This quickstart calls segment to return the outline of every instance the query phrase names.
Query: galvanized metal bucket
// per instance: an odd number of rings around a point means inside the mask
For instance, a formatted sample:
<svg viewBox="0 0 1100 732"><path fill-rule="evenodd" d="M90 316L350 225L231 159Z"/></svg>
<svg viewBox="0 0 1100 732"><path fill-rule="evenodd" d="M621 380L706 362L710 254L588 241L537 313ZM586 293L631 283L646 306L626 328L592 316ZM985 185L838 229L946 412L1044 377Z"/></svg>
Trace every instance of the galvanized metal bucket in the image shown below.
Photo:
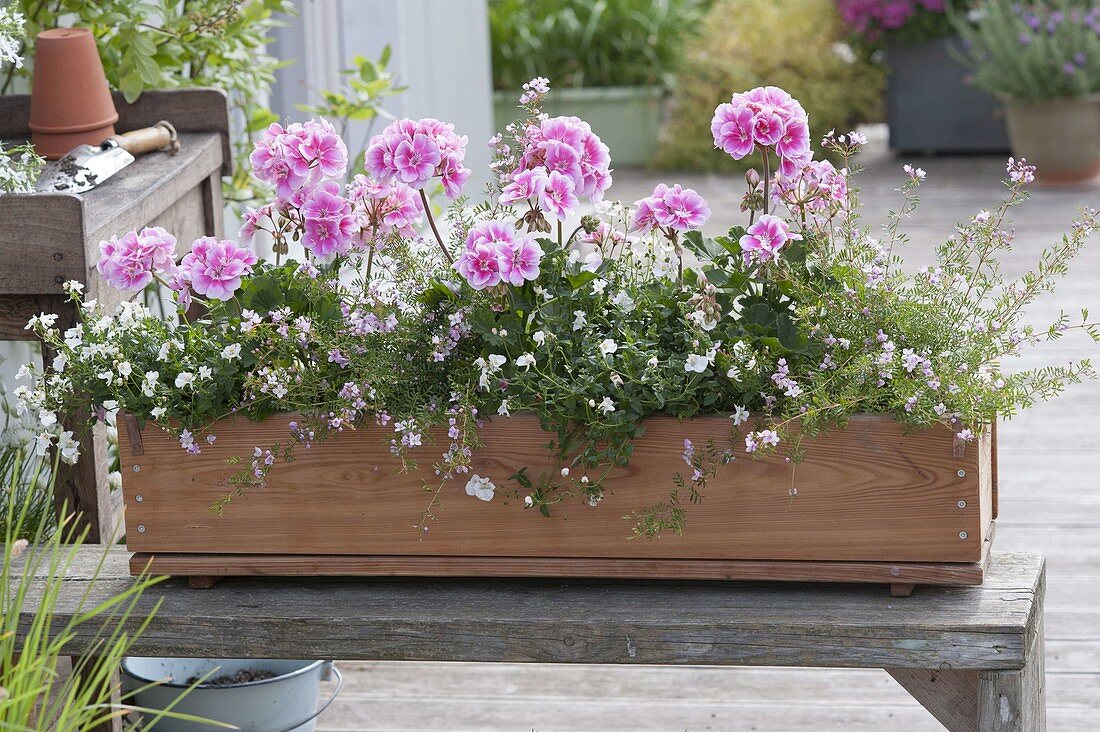
<svg viewBox="0 0 1100 732"><path fill-rule="evenodd" d="M314 732L316 719L335 699L342 685L342 675L329 661L231 659L151 658L130 657L122 661L122 685L124 693L138 692L128 699L129 704L150 709L173 711L233 725L243 732ZM188 686L187 680L195 677L231 675L243 669L263 670L275 673L273 678L222 686L199 686L183 695ZM164 718L152 727L158 732L211 732L222 728L209 725ZM321 680L331 673L337 677L337 686L322 707L317 706Z"/></svg>

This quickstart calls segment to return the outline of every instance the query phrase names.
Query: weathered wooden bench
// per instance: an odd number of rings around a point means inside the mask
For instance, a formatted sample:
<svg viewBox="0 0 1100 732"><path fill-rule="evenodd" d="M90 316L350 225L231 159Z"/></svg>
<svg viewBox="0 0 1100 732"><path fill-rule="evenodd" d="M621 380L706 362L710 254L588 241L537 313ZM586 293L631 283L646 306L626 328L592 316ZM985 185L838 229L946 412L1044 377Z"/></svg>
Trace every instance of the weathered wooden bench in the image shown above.
<svg viewBox="0 0 1100 732"><path fill-rule="evenodd" d="M880 587L848 585L507 580L364 579L348 580L225 580L210 589L190 589L184 580L168 580L143 596L137 617L161 600L160 610L133 650L137 655L166 656L693 665L805 666L884 669L951 731L1034 732L1045 729L1043 638L1044 559L1036 554L994 554L982 587L920 588L911 597L891 598ZM103 551L96 546L82 549L57 610L63 618L76 610ZM115 547L87 601L93 604L131 585L127 551ZM73 640L73 654L86 650L91 638L78 634ZM33 592L27 614L38 598Z"/></svg>

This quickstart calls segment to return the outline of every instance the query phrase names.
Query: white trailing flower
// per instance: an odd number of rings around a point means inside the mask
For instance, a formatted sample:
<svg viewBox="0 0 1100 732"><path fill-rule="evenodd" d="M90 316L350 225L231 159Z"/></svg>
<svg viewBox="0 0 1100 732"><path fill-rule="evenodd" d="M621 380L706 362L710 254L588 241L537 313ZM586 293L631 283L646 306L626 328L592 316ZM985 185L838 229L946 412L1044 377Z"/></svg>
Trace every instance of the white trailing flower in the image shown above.
<svg viewBox="0 0 1100 732"><path fill-rule="evenodd" d="M617 343L612 338L606 338L599 345L600 352L604 355L610 355L615 353L618 349Z"/></svg>
<svg viewBox="0 0 1100 732"><path fill-rule="evenodd" d="M689 372L702 373L713 363L716 355L716 351L712 349L707 351L705 355L691 354L687 357L685 364L685 371Z"/></svg>
<svg viewBox="0 0 1100 732"><path fill-rule="evenodd" d="M467 494L487 502L492 500L495 494L496 485L488 478L474 474L468 481L465 488Z"/></svg>
<svg viewBox="0 0 1100 732"><path fill-rule="evenodd" d="M616 408L614 403L610 397L604 397L597 407L605 415L615 411Z"/></svg>
<svg viewBox="0 0 1100 732"><path fill-rule="evenodd" d="M159 372L155 371L149 371L144 375L142 385L142 392L145 396L150 397L154 396L155 389L158 383L159 377Z"/></svg>
<svg viewBox="0 0 1100 732"><path fill-rule="evenodd" d="M227 360L233 360L239 358L241 353L242 348L239 343L232 343L221 350L221 356Z"/></svg>
<svg viewBox="0 0 1100 732"><path fill-rule="evenodd" d="M532 333L532 339L536 344L540 346L544 344L546 337L544 331L540 330Z"/></svg>
<svg viewBox="0 0 1100 732"><path fill-rule="evenodd" d="M531 366L535 364L535 357L530 353L524 353L516 359L515 363L517 367L520 367L529 370Z"/></svg>
<svg viewBox="0 0 1100 732"><path fill-rule="evenodd" d="M71 431L63 431L59 438L59 447L61 454L61 460L69 464L75 464L79 458L79 442L75 440Z"/></svg>
<svg viewBox="0 0 1100 732"><path fill-rule="evenodd" d="M737 405L735 409L734 413L729 416L735 426L739 426L748 420L750 416L750 412L743 406Z"/></svg>
<svg viewBox="0 0 1100 732"><path fill-rule="evenodd" d="M174 383L177 389L192 385L195 381L195 377L193 373L186 371L181 371L175 379Z"/></svg>

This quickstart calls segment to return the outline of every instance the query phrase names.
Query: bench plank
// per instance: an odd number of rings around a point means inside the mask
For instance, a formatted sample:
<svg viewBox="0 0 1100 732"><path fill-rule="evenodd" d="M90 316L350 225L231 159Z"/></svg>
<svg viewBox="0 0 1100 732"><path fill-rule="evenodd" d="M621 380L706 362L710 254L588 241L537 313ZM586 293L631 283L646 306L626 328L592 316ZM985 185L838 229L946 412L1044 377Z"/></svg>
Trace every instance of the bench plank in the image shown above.
<svg viewBox="0 0 1100 732"><path fill-rule="evenodd" d="M169 580L146 593L141 611L163 604L133 652L144 655L246 657L307 657L376 660L447 660L525 662L822 666L861 668L1023 670L1044 570L1043 558L1033 554L994 554L984 586L972 588L923 588L909 598L891 598L881 588L843 585L506 580L377 579L369 580L225 580L209 590L192 590L181 580ZM56 612L64 619L77 610L100 555L96 547L82 548ZM93 602L130 586L127 552L114 547L90 596ZM89 639L78 633L72 651L79 652ZM40 595L32 591L26 612L32 611Z"/></svg>

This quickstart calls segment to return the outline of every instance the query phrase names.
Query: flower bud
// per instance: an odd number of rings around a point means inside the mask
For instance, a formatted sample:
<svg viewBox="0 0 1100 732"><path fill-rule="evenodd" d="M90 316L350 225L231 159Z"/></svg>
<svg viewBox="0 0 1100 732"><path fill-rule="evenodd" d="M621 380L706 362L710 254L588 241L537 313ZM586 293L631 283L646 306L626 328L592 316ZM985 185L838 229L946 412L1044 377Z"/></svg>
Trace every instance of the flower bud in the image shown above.
<svg viewBox="0 0 1100 732"><path fill-rule="evenodd" d="M746 183L748 184L749 188L753 190L761 184L761 177L758 171L754 168L750 168L745 174Z"/></svg>
<svg viewBox="0 0 1100 732"><path fill-rule="evenodd" d="M580 221L581 226L585 232L590 234L596 232L599 226L600 222L597 217L590 215L583 215Z"/></svg>

